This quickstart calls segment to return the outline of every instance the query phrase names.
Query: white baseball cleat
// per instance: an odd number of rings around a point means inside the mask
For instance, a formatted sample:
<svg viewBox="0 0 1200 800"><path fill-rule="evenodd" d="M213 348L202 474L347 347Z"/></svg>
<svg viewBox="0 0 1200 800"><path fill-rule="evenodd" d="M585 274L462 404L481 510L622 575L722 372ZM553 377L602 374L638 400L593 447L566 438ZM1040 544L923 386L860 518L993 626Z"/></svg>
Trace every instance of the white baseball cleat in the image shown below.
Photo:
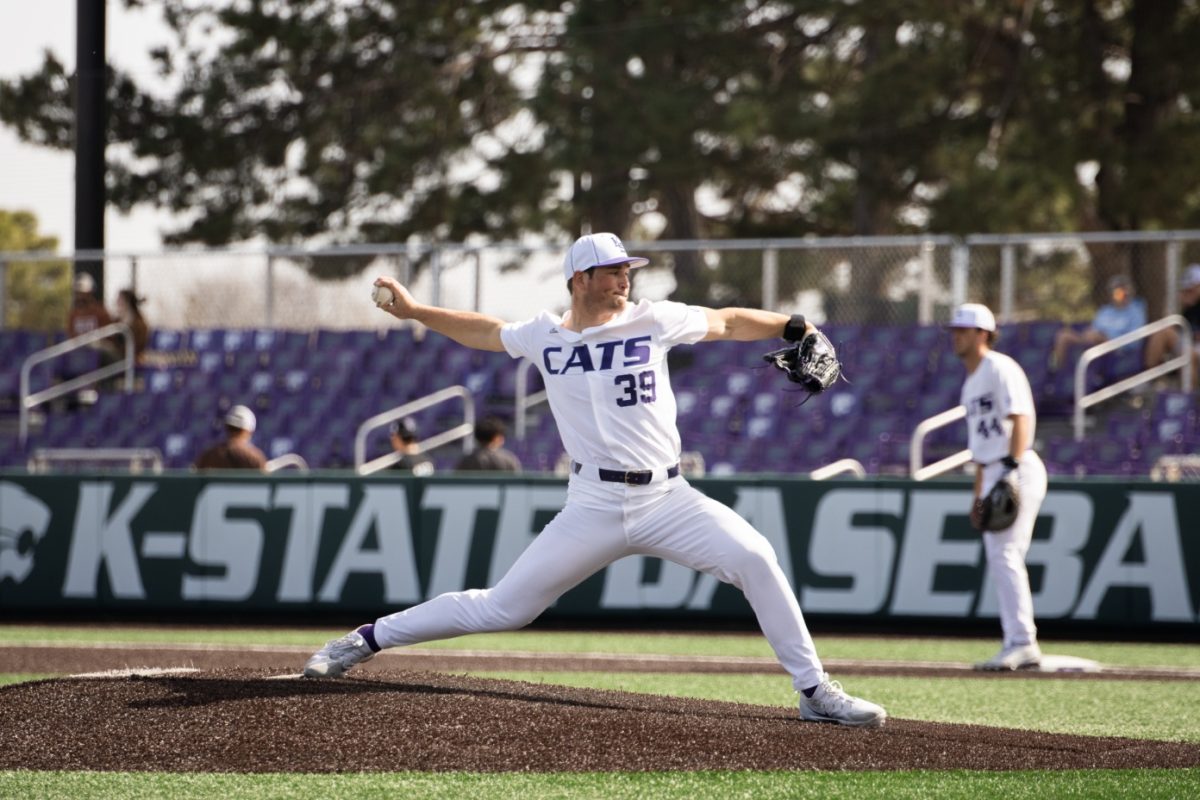
<svg viewBox="0 0 1200 800"><path fill-rule="evenodd" d="M1005 671L1036 668L1040 665L1042 657L1039 646L1035 643L1019 645L1012 645L1004 647L989 660L975 665L975 669L990 671Z"/></svg>
<svg viewBox="0 0 1200 800"><path fill-rule="evenodd" d="M367 643L364 637L355 630L342 637L329 641L306 662L303 672L303 677L314 678L328 678L339 677L354 666L373 658L375 654Z"/></svg>
<svg viewBox="0 0 1200 800"><path fill-rule="evenodd" d="M887 717L886 711L880 706L865 700L848 695L837 681L831 681L826 672L811 698L801 693L799 703L801 718L807 721L826 722L859 727L874 727L882 725Z"/></svg>

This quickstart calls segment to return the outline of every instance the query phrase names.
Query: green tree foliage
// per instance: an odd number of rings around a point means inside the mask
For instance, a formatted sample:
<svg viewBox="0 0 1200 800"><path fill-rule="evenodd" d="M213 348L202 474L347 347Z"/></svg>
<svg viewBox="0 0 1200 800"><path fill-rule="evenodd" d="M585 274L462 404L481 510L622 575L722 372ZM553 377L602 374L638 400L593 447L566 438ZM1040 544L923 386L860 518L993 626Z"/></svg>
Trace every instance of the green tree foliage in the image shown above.
<svg viewBox="0 0 1200 800"><path fill-rule="evenodd" d="M14 260L5 264L4 279L4 322L7 327L52 332L61 331L65 325L71 298L71 271L69 262L59 260L23 261ZM0 209L0 252L51 252L57 249L59 243L55 237L39 234L37 217L26 211L11 212Z"/></svg>
<svg viewBox="0 0 1200 800"><path fill-rule="evenodd" d="M1200 226L1200 58L1200 4L1193 0L860 1L856 0L595 0L461 3L442 0L162 1L179 45L154 54L172 90L151 90L116 72L110 86L110 197L122 210L143 202L173 209L187 220L170 241L220 244L257 237L283 243L486 241L534 233L564 239L587 229L668 238L1153 229ZM38 73L0 84L0 118L26 139L57 148L71 146L71 76L49 55ZM680 258L675 265L680 300L740 296L721 266ZM896 265L862 265L853 292L878 298ZM1137 261L1133 253L1103 262L1113 272ZM344 273L358 267L350 258L326 271Z"/></svg>

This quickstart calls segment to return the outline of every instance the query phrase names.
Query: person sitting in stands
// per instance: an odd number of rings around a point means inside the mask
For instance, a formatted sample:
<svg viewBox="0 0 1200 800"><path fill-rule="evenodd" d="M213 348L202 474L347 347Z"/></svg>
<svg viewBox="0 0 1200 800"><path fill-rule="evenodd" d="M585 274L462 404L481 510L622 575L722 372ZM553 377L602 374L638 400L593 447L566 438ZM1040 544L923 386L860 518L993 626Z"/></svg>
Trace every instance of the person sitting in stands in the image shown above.
<svg viewBox="0 0 1200 800"><path fill-rule="evenodd" d="M477 444L474 451L464 456L456 466L456 470L465 471L506 471L519 472L522 466L516 455L504 448L506 428L500 420L489 416L476 424L474 434Z"/></svg>
<svg viewBox="0 0 1200 800"><path fill-rule="evenodd" d="M73 303L68 316L66 331L68 338L76 337L111 324L112 320L108 312L95 295L95 280L89 273L81 272L75 277Z"/></svg>
<svg viewBox="0 0 1200 800"><path fill-rule="evenodd" d="M1193 356L1193 382L1200 371L1200 263L1193 263L1186 268L1180 286L1180 299L1181 307L1178 313L1186 319L1191 328L1194 339ZM1144 362L1147 369L1157 366L1168 360L1180 350L1179 329L1175 327L1167 327L1150 336L1145 351Z"/></svg>
<svg viewBox="0 0 1200 800"><path fill-rule="evenodd" d="M1090 326L1079 331L1070 326L1065 326L1058 331L1050 361L1051 370L1059 369L1069 347L1083 345L1090 347L1115 338L1145 325L1147 321L1146 301L1135 296L1131 280L1122 274L1111 277L1108 285L1111 301L1099 308Z"/></svg>
<svg viewBox="0 0 1200 800"><path fill-rule="evenodd" d="M403 453L400 459L391 465L389 469L408 471L412 472L414 476L426 476L432 474L435 470L435 465L429 456L421 451L418 439L418 430L415 420L409 416L391 423L390 436L394 451Z"/></svg>

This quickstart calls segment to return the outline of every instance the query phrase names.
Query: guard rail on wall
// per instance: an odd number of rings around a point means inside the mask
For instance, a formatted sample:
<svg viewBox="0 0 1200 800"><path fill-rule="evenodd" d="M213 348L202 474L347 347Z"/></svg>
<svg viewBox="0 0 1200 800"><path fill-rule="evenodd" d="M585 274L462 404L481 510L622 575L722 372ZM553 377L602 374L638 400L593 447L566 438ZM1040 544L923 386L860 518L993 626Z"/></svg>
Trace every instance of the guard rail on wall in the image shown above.
<svg viewBox="0 0 1200 800"><path fill-rule="evenodd" d="M842 473L850 473L860 478L865 477L866 471L862 464L857 460L849 458L845 458L811 471L809 477L813 480L824 480Z"/></svg>
<svg viewBox="0 0 1200 800"><path fill-rule="evenodd" d="M910 472L913 480L920 481L945 473L971 461L970 451L965 449L927 466L923 465L923 445L925 437L933 430L953 423L966 417L966 408L960 405L921 421L914 430L910 443Z"/></svg>
<svg viewBox="0 0 1200 800"><path fill-rule="evenodd" d="M524 440L527 430L526 412L531 407L546 401L549 397L544 389L529 395L527 385L528 373L534 366L533 361L523 358L516 365L516 381L514 405L514 434L517 440Z"/></svg>
<svg viewBox="0 0 1200 800"><path fill-rule="evenodd" d="M1082 441L1085 435L1086 409L1140 385L1145 384L1171 372L1180 370L1183 391L1191 391L1193 378L1193 335L1190 325L1185 318L1179 315L1169 315L1130 332L1093 346L1084 351L1076 366L1074 380L1074 405L1073 420L1075 441ZM1182 353L1160 365L1146 369L1134 375L1085 395L1087 367L1094 361L1104 355L1170 327L1179 327Z"/></svg>
<svg viewBox="0 0 1200 800"><path fill-rule="evenodd" d="M19 438L22 445L27 443L30 411L39 405L124 372L124 390L127 394L133 390L134 348L132 333L128 325L120 322L102 327L35 352L25 358L20 369L19 400ZM30 392L31 372L33 367L115 335L121 335L124 340L124 358L113 363L34 393Z"/></svg>
<svg viewBox="0 0 1200 800"><path fill-rule="evenodd" d="M309 472L309 466L306 460L298 454L294 453L286 453L270 460L265 464L264 471L268 473L272 473L288 467L292 467L302 472Z"/></svg>
<svg viewBox="0 0 1200 800"><path fill-rule="evenodd" d="M392 452L368 461L366 457L366 440L369 432L406 416L446 401L459 398L463 401L463 422L450 429L426 438L420 442L418 452L425 452L458 440L462 440L464 453L470 453L474 445L473 436L476 418L474 400L470 391L463 385L456 384L368 418L358 428L355 439L355 468L358 475L368 475L392 465L403 457L402 453Z"/></svg>
<svg viewBox="0 0 1200 800"><path fill-rule="evenodd" d="M27 462L27 468L30 473L46 473L52 463L98 463L119 462L127 464L130 473L139 474L145 464L153 474L161 474L163 470L163 459L160 451L156 448L39 448L34 450Z"/></svg>

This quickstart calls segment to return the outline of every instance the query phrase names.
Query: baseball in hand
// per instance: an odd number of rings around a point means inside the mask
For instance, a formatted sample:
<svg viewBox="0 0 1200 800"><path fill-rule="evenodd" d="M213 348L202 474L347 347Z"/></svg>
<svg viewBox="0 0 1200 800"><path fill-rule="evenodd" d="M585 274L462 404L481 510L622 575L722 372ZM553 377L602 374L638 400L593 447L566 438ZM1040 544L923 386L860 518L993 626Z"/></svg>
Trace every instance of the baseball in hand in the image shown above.
<svg viewBox="0 0 1200 800"><path fill-rule="evenodd" d="M389 287L381 285L373 286L371 298L378 307L389 305L395 300L394 295Z"/></svg>

